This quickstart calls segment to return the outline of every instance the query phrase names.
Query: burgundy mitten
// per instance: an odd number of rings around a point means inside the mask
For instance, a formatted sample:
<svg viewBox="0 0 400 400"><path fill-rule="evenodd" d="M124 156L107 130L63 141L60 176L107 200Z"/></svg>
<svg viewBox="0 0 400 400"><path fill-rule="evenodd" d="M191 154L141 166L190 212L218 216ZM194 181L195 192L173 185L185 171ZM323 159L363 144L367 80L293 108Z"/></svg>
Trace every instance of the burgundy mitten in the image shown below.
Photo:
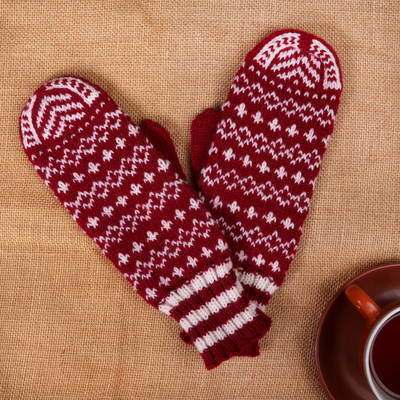
<svg viewBox="0 0 400 400"><path fill-rule="evenodd" d="M222 229L231 249L233 263L240 280L249 296L263 311L274 291L281 285L297 249L304 222L307 215L315 183L333 126L339 104L342 87L341 71L336 53L327 43L311 34L294 30L286 30L274 33L262 41L249 53L233 81L228 97L220 113L210 109L201 114L193 121L191 146L194 175L198 180L200 195Z"/></svg>
<svg viewBox="0 0 400 400"><path fill-rule="evenodd" d="M193 176L196 183L199 181L201 170L206 165L209 151L213 141L221 115L221 113L214 109L210 108L200 114L193 120L191 128L191 141L190 145L191 153L191 160Z"/></svg>
<svg viewBox="0 0 400 400"><path fill-rule="evenodd" d="M166 160L170 161L173 169L177 172L182 179L186 181L186 176L183 170L178 157L174 144L170 135L168 131L162 126L158 123L151 120L144 120L140 126L141 129L145 137L149 140L156 150L162 154Z"/></svg>
<svg viewBox="0 0 400 400"><path fill-rule="evenodd" d="M182 179L186 181L186 177L184 173L175 149L173 142L169 133L166 129L159 124L150 120L144 120L140 127L147 139L152 143L156 150L163 154L164 158L171 161L172 166L179 174ZM260 354L258 343L255 343L240 353L240 356L256 357ZM182 332L181 337L184 342L192 345L190 337L186 332ZM207 145L205 154L207 155L208 147ZM219 114L215 111L217 118ZM209 135L204 137L206 140L208 136L212 137Z"/></svg>
<svg viewBox="0 0 400 400"><path fill-rule="evenodd" d="M270 321L250 300L237 280L230 257L230 251L218 227L194 191L145 137L142 132L101 88L80 78L62 77L46 83L35 92L23 108L20 121L21 138L26 154L38 173L81 227L148 303L178 321L200 353L208 370L248 348L263 336L270 326Z"/></svg>

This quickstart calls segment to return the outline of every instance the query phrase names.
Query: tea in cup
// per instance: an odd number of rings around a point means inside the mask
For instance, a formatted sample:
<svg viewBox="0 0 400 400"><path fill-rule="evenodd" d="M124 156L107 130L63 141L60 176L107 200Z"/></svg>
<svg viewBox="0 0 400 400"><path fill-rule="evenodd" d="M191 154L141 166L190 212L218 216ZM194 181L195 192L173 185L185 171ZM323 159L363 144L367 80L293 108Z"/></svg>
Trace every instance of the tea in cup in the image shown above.
<svg viewBox="0 0 400 400"><path fill-rule="evenodd" d="M364 376L372 391L379 400L385 400L400 399L400 300L381 309L362 289L355 285L350 285L345 292L348 298L364 317L367 322L360 339L359 350L359 363Z"/></svg>

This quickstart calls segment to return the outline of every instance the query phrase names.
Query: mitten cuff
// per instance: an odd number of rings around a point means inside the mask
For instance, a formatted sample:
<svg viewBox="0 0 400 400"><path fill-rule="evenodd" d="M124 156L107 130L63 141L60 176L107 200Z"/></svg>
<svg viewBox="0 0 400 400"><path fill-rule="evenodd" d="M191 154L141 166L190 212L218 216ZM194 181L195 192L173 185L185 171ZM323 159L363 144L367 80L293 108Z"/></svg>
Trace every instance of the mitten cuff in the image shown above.
<svg viewBox="0 0 400 400"><path fill-rule="evenodd" d="M250 302L248 295L244 292L242 286L237 279L232 267L232 263L229 261L213 267L197 275L191 280L187 282L180 288L174 291L160 304L159 309L176 319L187 334L203 358L207 369L211 369L228 359L243 352L259 340L269 329L271 322L269 318L257 308L256 304Z"/></svg>
<svg viewBox="0 0 400 400"><path fill-rule="evenodd" d="M244 288L249 297L258 307L262 312L265 312L266 307L273 293L280 287L267 276L263 276L256 272L237 272L238 279Z"/></svg>

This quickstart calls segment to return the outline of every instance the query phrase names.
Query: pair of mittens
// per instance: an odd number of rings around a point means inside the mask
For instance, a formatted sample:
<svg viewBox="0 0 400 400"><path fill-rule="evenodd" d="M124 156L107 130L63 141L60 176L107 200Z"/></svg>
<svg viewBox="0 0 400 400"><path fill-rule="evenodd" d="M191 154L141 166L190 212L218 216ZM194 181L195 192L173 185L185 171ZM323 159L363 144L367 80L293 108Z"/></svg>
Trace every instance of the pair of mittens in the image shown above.
<svg viewBox="0 0 400 400"><path fill-rule="evenodd" d="M291 30L277 32L264 40L250 52L235 78L221 113L209 109L197 117L192 124L192 159L199 195L187 184L169 134L158 124L147 120L138 128L101 88L81 78L61 77L46 83L33 94L23 109L20 121L20 133L26 154L38 173L81 227L148 303L174 318L184 329L183 339L196 346L209 370L235 355L258 355L258 341L270 328L270 320L264 312L270 296L281 284L297 248L315 182L337 110L342 86L338 59L331 47L314 35Z"/></svg>

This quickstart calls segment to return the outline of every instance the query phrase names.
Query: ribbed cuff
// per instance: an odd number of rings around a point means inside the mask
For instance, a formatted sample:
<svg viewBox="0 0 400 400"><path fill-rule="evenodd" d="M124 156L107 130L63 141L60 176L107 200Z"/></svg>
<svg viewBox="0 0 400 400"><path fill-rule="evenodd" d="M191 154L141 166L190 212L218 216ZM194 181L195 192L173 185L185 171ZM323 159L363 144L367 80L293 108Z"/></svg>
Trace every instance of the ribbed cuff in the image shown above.
<svg viewBox="0 0 400 400"><path fill-rule="evenodd" d="M194 344L203 358L207 369L211 369L217 366L222 362L251 348L269 329L271 322L269 318L257 308L256 304L251 302L235 275L230 261L211 268L204 272L199 274L180 288L173 292L159 305L159 309L176 319L190 338L190 342Z"/></svg>
<svg viewBox="0 0 400 400"><path fill-rule="evenodd" d="M252 345L252 346L247 349L246 349L239 354L239 356L244 357L256 357L260 355L259 346L258 342L257 342ZM188 345L194 345L191 341L190 336L184 331L180 333L180 337L182 341Z"/></svg>
<svg viewBox="0 0 400 400"><path fill-rule="evenodd" d="M277 284L271 281L268 277L264 277L257 273L241 272L237 272L238 279L244 288L245 292L247 293L252 302L254 302L261 311L265 312L266 307L272 295L278 288Z"/></svg>

